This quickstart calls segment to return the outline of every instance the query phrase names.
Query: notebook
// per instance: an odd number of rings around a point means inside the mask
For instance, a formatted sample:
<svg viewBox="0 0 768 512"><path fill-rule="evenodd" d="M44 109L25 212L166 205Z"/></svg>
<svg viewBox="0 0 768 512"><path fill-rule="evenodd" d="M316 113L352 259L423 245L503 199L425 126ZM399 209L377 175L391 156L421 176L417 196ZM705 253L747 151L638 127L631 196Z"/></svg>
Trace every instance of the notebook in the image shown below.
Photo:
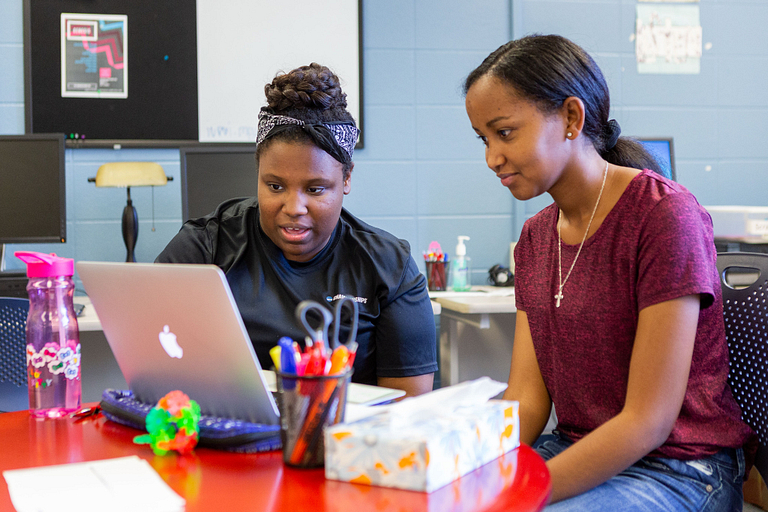
<svg viewBox="0 0 768 512"><path fill-rule="evenodd" d="M347 405L351 404L363 406L381 405L389 403L396 399L405 395L405 391L399 389L395 389L358 383L350 383L347 395ZM277 389L276 376L274 372L270 370L264 370L263 373L270 389L274 394ZM346 416L344 421L349 421Z"/></svg>
<svg viewBox="0 0 768 512"><path fill-rule="evenodd" d="M139 401L153 404L172 390L181 390L200 405L202 414L232 418L272 425L279 425L279 412L223 272L215 265L82 262L76 264L78 274L100 320L107 340L130 389Z"/></svg>

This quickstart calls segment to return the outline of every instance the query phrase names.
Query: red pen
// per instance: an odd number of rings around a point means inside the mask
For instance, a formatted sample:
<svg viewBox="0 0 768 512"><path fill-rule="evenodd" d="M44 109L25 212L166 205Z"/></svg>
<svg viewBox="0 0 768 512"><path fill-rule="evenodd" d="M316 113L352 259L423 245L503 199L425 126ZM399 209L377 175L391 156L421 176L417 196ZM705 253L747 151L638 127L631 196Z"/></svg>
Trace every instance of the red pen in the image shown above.
<svg viewBox="0 0 768 512"><path fill-rule="evenodd" d="M347 365L350 369L351 367L352 369L355 358L357 349L358 349L358 345L356 341L353 341L349 343L349 357Z"/></svg>
<svg viewBox="0 0 768 512"><path fill-rule="evenodd" d="M318 340L313 344L305 371L305 375L321 375L325 374L326 364L328 360L327 356L325 353L324 345L322 341Z"/></svg>
<svg viewBox="0 0 768 512"><path fill-rule="evenodd" d="M297 364L297 373L300 377L306 374L306 370L311 354L310 352L301 353L300 360Z"/></svg>
<svg viewBox="0 0 768 512"><path fill-rule="evenodd" d="M301 352L300 345L295 340L292 345L292 348L295 360L297 365L298 365L301 360L302 353Z"/></svg>

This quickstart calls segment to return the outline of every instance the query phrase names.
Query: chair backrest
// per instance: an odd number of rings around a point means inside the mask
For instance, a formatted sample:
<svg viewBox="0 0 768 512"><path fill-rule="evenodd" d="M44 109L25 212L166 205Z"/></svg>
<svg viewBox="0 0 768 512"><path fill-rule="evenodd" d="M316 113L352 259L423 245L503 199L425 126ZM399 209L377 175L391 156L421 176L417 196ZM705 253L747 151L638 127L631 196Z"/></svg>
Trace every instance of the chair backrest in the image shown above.
<svg viewBox="0 0 768 512"><path fill-rule="evenodd" d="M760 445L755 465L767 482L768 480L768 254L731 252L717 254L717 266L720 277L723 298L724 320L730 359L729 381L735 398L742 410L742 418L758 434ZM729 279L729 272L735 276Z"/></svg>
<svg viewBox="0 0 768 512"><path fill-rule="evenodd" d="M19 410L28 408L29 403L28 399L26 366L26 324L29 308L29 299L0 297L0 412Z"/></svg>

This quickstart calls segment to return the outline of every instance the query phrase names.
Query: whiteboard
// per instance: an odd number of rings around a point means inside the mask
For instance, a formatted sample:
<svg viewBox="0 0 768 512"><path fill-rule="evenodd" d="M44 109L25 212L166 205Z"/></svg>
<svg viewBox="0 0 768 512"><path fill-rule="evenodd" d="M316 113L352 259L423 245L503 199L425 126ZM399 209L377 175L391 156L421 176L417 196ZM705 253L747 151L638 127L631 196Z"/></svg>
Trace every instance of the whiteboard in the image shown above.
<svg viewBox="0 0 768 512"><path fill-rule="evenodd" d="M343 90L347 95L348 109L361 128L360 0L295 0L288 2L241 0L197 0L198 130L200 142L254 142L257 134L257 114L266 103L263 86L272 81L278 71L286 71L315 62L329 67L339 76Z"/></svg>

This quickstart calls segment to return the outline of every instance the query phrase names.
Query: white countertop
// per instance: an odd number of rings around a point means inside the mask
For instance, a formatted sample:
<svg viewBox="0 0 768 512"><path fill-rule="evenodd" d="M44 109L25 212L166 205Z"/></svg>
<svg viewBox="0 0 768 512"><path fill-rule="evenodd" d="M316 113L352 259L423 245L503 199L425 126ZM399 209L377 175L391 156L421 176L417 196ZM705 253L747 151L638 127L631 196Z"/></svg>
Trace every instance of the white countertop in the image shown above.
<svg viewBox="0 0 768 512"><path fill-rule="evenodd" d="M72 301L76 304L83 304L85 307L82 314L77 317L79 331L98 331L103 330L99 319L89 297L85 296L75 296Z"/></svg>
<svg viewBox="0 0 768 512"><path fill-rule="evenodd" d="M429 295L433 302L439 303L444 309L461 313L470 314L505 313L516 313L514 287L473 286L471 290L466 292L443 291L435 292L430 290Z"/></svg>

